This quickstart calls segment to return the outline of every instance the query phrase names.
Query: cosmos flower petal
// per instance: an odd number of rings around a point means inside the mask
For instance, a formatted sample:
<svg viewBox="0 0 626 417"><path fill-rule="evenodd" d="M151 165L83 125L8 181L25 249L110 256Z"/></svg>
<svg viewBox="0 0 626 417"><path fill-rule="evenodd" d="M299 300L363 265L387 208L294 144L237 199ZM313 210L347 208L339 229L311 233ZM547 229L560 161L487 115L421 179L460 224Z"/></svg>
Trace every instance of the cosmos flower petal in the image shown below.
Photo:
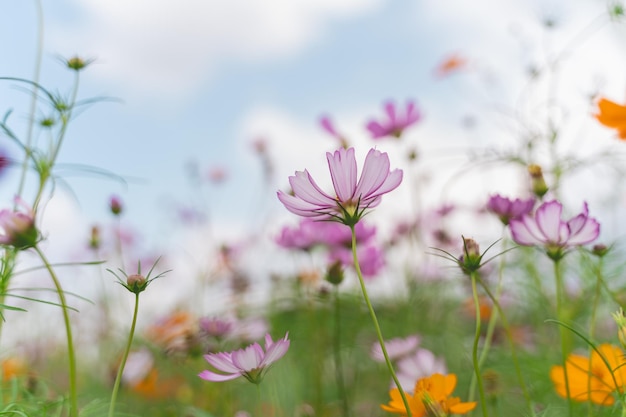
<svg viewBox="0 0 626 417"><path fill-rule="evenodd" d="M241 376L242 372L225 375L219 374L206 370L198 374L199 377L205 380L215 382L220 382L235 379Z"/></svg>
<svg viewBox="0 0 626 417"><path fill-rule="evenodd" d="M209 354L204 356L205 360L211 365L217 369L224 372L237 372L241 371L241 368L235 366L232 361L231 354L227 352L223 352L221 353L217 353Z"/></svg>
<svg viewBox="0 0 626 417"><path fill-rule="evenodd" d="M389 169L390 165L388 155L372 148L368 153L365 160L362 172L356 187L355 196L356 198L365 199L378 190L390 174Z"/></svg>
<svg viewBox="0 0 626 417"><path fill-rule="evenodd" d="M357 167L354 148L349 148L348 150L341 148L332 154L327 152L327 159L330 172L335 191L340 201L350 201L354 195L357 173Z"/></svg>
<svg viewBox="0 0 626 417"><path fill-rule="evenodd" d="M324 216L325 212L323 211L323 207L309 203L296 197L292 196L281 191L278 191L277 194L278 198L289 211L297 215L305 217L317 217Z"/></svg>
<svg viewBox="0 0 626 417"><path fill-rule="evenodd" d="M309 203L319 205L333 205L335 201L332 197L323 192L315 182L307 170L296 172L294 176L289 177L290 184L295 195L301 199Z"/></svg>
<svg viewBox="0 0 626 417"><path fill-rule="evenodd" d="M542 204L537 210L535 217L537 225L543 235L548 242L557 243L561 242L562 237L561 232L561 227L562 223L561 218L562 210L562 206L558 201L555 200Z"/></svg>
<svg viewBox="0 0 626 417"><path fill-rule="evenodd" d="M263 351L258 343L255 343L243 349L235 350L237 351L232 352L232 358L233 364L242 370L246 371L250 371L259 367L263 359Z"/></svg>
<svg viewBox="0 0 626 417"><path fill-rule="evenodd" d="M530 216L525 216L520 220L515 219L511 220L509 224L510 230L514 241L518 244L528 246L540 245L544 243L537 235L539 232L533 220Z"/></svg>

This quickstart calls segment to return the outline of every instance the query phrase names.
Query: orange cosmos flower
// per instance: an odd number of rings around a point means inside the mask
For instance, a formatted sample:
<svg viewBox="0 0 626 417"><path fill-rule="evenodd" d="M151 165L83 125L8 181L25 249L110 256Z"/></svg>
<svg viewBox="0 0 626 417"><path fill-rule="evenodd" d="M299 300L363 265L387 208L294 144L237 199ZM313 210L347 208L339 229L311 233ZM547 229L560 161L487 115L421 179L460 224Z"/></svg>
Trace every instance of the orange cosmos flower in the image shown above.
<svg viewBox="0 0 626 417"><path fill-rule="evenodd" d="M609 365L610 369L595 350L591 354L591 359L580 355L570 354L566 361L567 377L571 399L582 402L587 401L602 405L611 405L615 403L614 392L623 393L626 380L626 361L620 348L609 344L602 344L598 349ZM552 366L550 373L550 377L558 394L564 398L567 398L565 374L563 366Z"/></svg>
<svg viewBox="0 0 626 417"><path fill-rule="evenodd" d="M626 140L626 105L621 105L609 100L605 98L601 98L598 102L598 113L594 115L599 122L605 126L611 128L616 129L618 133L618 137L623 140Z"/></svg>
<svg viewBox="0 0 626 417"><path fill-rule="evenodd" d="M457 54L454 54L447 57L436 67L435 72L436 77L441 78L445 77L453 73L466 68L468 63L465 58Z"/></svg>
<svg viewBox="0 0 626 417"><path fill-rule="evenodd" d="M464 403L457 397L449 397L453 391L457 382L457 378L455 374L444 375L436 373L429 377L419 379L416 384L413 395L406 394L409 406L414 417L440 416L447 416L451 414L464 414L472 410L476 407L477 402L468 402ZM390 402L386 405L382 403L381 408L386 411L404 416L408 416L398 388L393 388L389 393L391 398Z"/></svg>

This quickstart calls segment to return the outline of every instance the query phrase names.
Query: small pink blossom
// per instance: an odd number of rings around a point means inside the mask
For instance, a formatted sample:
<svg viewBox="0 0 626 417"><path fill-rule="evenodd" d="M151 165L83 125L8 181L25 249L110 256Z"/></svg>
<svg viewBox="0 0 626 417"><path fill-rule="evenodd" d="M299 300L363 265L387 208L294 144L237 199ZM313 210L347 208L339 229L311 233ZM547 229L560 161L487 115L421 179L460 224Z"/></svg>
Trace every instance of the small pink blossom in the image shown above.
<svg viewBox="0 0 626 417"><path fill-rule="evenodd" d="M242 376L252 383L259 384L269 368L272 364L285 355L290 345L287 332L285 337L274 342L268 333L265 337L265 352L257 342L245 348L229 352L211 353L204 356L208 363L223 374L207 370L200 373L199 377L208 381L220 382L234 379Z"/></svg>
<svg viewBox="0 0 626 417"><path fill-rule="evenodd" d="M284 248L294 249L309 250L319 245L328 246L351 246L351 231L349 227L341 223L333 222L316 221L309 218L303 218L296 227L284 227L275 241ZM364 243L370 240L376 233L376 228L368 226L363 222L360 222L355 225L355 230L356 238L358 243Z"/></svg>
<svg viewBox="0 0 626 417"><path fill-rule="evenodd" d="M447 374L447 369L444 360L436 357L434 353L424 348L418 348L414 353L398 361L397 366L397 377L400 383L402 389L406 392L412 392L415 386L416 381L420 379L436 373ZM395 387L393 380L390 386Z"/></svg>
<svg viewBox="0 0 626 417"><path fill-rule="evenodd" d="M536 211L533 217L528 214L517 220L511 220L509 224L513 239L516 243L526 246L542 246L546 249L548 256L555 260L559 259L565 254L565 250L572 246L578 246L593 242L600 234L600 225L596 219L589 217L587 202L585 202L581 213L567 221L561 219L563 206L558 201L554 200L542 204Z"/></svg>
<svg viewBox="0 0 626 417"><path fill-rule="evenodd" d="M417 348L420 342L420 337L416 335L412 335L404 338L394 338L384 342L389 359L393 361L407 356ZM375 342L371 347L370 354L371 358L378 362L386 362L379 342Z"/></svg>
<svg viewBox="0 0 626 417"><path fill-rule="evenodd" d="M320 220L335 220L350 226L355 225L365 213L367 209L376 207L381 202L382 196L398 187L402 180L402 171L398 169L391 171L388 155L372 148L367 154L361 175L357 183L357 167L354 148L346 149L342 148L332 153L326 153L335 193L334 197L327 194L319 188L307 170L303 171L297 171L294 176L288 177L294 196L278 190L277 196L289 211L295 214Z"/></svg>
<svg viewBox="0 0 626 417"><path fill-rule="evenodd" d="M417 109L413 101L408 101L406 105L405 112L404 114L397 114L399 113L394 102L387 102L384 106L387 117L387 120L380 122L372 120L366 126L374 139L378 139L386 137L392 137L399 138L408 127L416 123L421 119L421 115Z"/></svg>
<svg viewBox="0 0 626 417"><path fill-rule="evenodd" d="M15 200L17 205L22 207L23 211L5 209L0 212L0 228L2 232L0 235L0 245L8 245L13 246L19 249L26 249L34 246L39 238L39 233L35 226L34 213L32 209L21 198L17 197Z"/></svg>
<svg viewBox="0 0 626 417"><path fill-rule="evenodd" d="M499 217L503 224L508 225L511 219L518 219L532 211L535 203L535 199L531 198L523 200L518 198L514 200L504 197L498 194L497 194L490 197L486 206L487 210L495 214Z"/></svg>
<svg viewBox="0 0 626 417"><path fill-rule="evenodd" d="M357 256L359 260L359 265L364 278L368 278L375 277L385 265L384 252L381 248L371 244L370 245L357 247ZM338 261L345 266L353 267L354 263L353 254L351 248L341 246L335 247L330 251L330 264Z"/></svg>

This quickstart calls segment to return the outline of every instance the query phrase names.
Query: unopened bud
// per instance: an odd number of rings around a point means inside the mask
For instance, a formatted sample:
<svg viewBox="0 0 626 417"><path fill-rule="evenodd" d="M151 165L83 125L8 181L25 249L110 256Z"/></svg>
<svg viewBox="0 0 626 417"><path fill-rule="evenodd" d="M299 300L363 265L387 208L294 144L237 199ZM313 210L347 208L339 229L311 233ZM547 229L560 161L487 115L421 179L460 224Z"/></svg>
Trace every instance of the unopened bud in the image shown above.
<svg viewBox="0 0 626 417"><path fill-rule="evenodd" d="M74 56L66 61L66 63L67 67L77 72L85 68L92 62L94 61L90 60L84 60L84 59L77 56Z"/></svg>
<svg viewBox="0 0 626 417"><path fill-rule="evenodd" d="M328 282L334 285L340 285L344 278L344 273L342 265L340 261L336 261L329 267L325 278Z"/></svg>
<svg viewBox="0 0 626 417"><path fill-rule="evenodd" d="M618 327L618 339L623 348L626 349L626 318L622 309L620 308L618 311L612 314L615 321Z"/></svg>
<svg viewBox="0 0 626 417"><path fill-rule="evenodd" d="M117 216L120 215L123 210L123 207L120 199L116 196L112 196L110 199L109 206L110 210L113 214Z"/></svg>
<svg viewBox="0 0 626 417"><path fill-rule="evenodd" d="M548 192L548 187L545 181L543 174L542 169L539 165L532 164L528 166L528 171L530 175L531 179L531 187L532 191L536 196L540 198L544 196Z"/></svg>
<svg viewBox="0 0 626 417"><path fill-rule="evenodd" d="M100 237L100 230L98 226L92 226L91 231L91 233L89 243L89 247L95 250L99 249L100 247L101 242Z"/></svg>
<svg viewBox="0 0 626 417"><path fill-rule="evenodd" d="M609 249L606 245L600 244L595 244L592 249L592 253L600 258L605 256L608 253Z"/></svg>
<svg viewBox="0 0 626 417"><path fill-rule="evenodd" d="M140 274L132 274L127 277L127 288L132 292L137 294L138 293L144 291L146 287L148 282L144 276Z"/></svg>
<svg viewBox="0 0 626 417"><path fill-rule="evenodd" d="M471 273L477 271L481 266L482 255L480 253L480 249L478 243L474 240L469 238L467 239L462 236L463 242L463 253L459 259L459 263L464 272Z"/></svg>

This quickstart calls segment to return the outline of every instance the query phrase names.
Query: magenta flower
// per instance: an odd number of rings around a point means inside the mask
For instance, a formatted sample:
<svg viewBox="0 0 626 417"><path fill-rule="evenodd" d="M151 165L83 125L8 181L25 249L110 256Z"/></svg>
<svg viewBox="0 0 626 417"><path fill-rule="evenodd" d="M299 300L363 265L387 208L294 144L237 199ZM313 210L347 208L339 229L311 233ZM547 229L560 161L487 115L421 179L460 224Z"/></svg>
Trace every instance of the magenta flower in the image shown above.
<svg viewBox="0 0 626 417"><path fill-rule="evenodd" d="M303 218L296 227L284 227L276 239L277 244L285 248L292 249L298 249L306 251L310 250L317 246L343 246L350 247L351 243L351 229L342 223L332 222L324 222L316 221L310 218ZM355 225L355 231L357 242L364 243L370 240L376 233L376 228L368 226L363 222L360 222Z"/></svg>
<svg viewBox="0 0 626 417"><path fill-rule="evenodd" d="M268 333L265 337L265 352L257 342L245 348L229 352L211 353L204 356L208 363L216 369L226 374L217 373L207 370L202 372L197 376L208 381L220 382L234 379L242 376L252 383L259 384L271 365L284 356L290 345L287 332L284 338L274 342Z"/></svg>
<svg viewBox="0 0 626 417"><path fill-rule="evenodd" d="M387 102L384 106L388 118L389 119L383 122L371 121L366 126L374 139L378 139L389 136L392 137L399 138L406 128L416 123L421 119L421 115L417 109L413 101L408 101L406 105L405 115L399 115L395 105L393 102Z"/></svg>
<svg viewBox="0 0 626 417"><path fill-rule="evenodd" d="M593 218L589 218L587 202L584 203L583 212L567 221L561 220L562 204L554 200L542 204L536 211L534 216L526 214L520 219L512 219L509 224L513 239L516 243L526 246L544 246L550 258L557 260L563 257L567 248L573 246L578 246L592 242L599 236L600 224Z"/></svg>
<svg viewBox="0 0 626 417"><path fill-rule="evenodd" d="M335 192L335 197L330 196L320 189L307 170L303 171L296 171L294 176L288 177L294 195L290 195L281 191L277 193L279 199L289 211L300 216L313 218L319 220L335 220L350 226L354 226L364 214L367 209L375 207L380 203L382 196L398 187L402 180L402 171L398 169L391 171L388 155L372 148L366 156L361 175L357 183L357 167L354 148L345 149L341 148L332 154L327 152L327 159Z"/></svg>
<svg viewBox="0 0 626 417"><path fill-rule="evenodd" d="M531 212L534 206L535 202L534 198L530 198L525 200L519 199L512 200L497 194L490 197L486 206L487 210L495 214L499 217L503 224L508 225L511 219L518 219Z"/></svg>
<svg viewBox="0 0 626 417"><path fill-rule="evenodd" d="M39 233L34 224L34 211L20 198L16 197L15 202L25 210L23 212L6 209L0 211L0 229L2 229L0 236L0 245L9 245L19 249L26 249L34 246L37 242L39 238Z"/></svg>

